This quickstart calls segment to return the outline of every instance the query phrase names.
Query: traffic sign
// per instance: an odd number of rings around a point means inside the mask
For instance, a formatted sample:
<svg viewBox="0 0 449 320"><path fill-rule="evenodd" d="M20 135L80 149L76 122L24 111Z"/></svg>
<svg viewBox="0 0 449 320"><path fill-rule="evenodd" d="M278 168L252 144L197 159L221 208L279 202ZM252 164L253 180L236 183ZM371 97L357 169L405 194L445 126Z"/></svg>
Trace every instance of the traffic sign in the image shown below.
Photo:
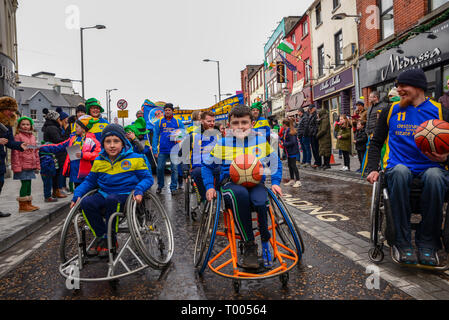
<svg viewBox="0 0 449 320"><path fill-rule="evenodd" d="M127 108L128 104L126 100L122 99L120 99L117 103L117 107L121 110L125 110Z"/></svg>
<svg viewBox="0 0 449 320"><path fill-rule="evenodd" d="M122 111L118 111L117 114L118 118L128 118L128 110L120 110Z"/></svg>

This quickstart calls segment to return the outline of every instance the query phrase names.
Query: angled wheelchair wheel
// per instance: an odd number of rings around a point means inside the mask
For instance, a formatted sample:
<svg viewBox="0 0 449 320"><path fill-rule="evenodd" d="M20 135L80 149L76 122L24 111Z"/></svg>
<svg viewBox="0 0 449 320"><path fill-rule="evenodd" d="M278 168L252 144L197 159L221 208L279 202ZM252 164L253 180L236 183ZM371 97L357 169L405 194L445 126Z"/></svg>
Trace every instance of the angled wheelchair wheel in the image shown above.
<svg viewBox="0 0 449 320"><path fill-rule="evenodd" d="M187 216L190 217L191 213L191 206L190 202L191 196L191 179L192 178L188 177L186 183L185 181L184 198L185 211Z"/></svg>
<svg viewBox="0 0 449 320"><path fill-rule="evenodd" d="M71 260L73 261L77 260L83 262L91 245L93 244L95 238L89 227L83 217L80 205L83 199L97 192L97 190L93 190L85 195L81 200L77 202L71 210L66 218L62 229L59 249L59 253L62 265Z"/></svg>
<svg viewBox="0 0 449 320"><path fill-rule="evenodd" d="M204 259L207 247L210 242L212 234L213 224L215 212L215 208L216 200L211 200L213 201L207 203L204 211L201 216L200 225L196 237L194 253L193 258L195 267L199 267L204 263Z"/></svg>
<svg viewBox="0 0 449 320"><path fill-rule="evenodd" d="M267 188L270 203L270 207L272 208L275 218L277 234L278 234L280 239L286 246L291 248L295 248L300 260L304 251L304 245L299 229L296 224L284 201L280 198L276 197L272 191Z"/></svg>
<svg viewBox="0 0 449 320"><path fill-rule="evenodd" d="M142 203L139 205L134 201L130 201L127 210L127 217L132 240L145 261L147 263L155 269L162 269L168 265L172 257L174 250L174 246L173 233L170 221L166 212L159 199L149 191L144 194Z"/></svg>
<svg viewBox="0 0 449 320"><path fill-rule="evenodd" d="M382 221L381 204L382 189L383 175L380 175L378 180L373 185L370 212L370 219L371 225L370 236L371 242L373 246L378 246L380 241L380 237Z"/></svg>

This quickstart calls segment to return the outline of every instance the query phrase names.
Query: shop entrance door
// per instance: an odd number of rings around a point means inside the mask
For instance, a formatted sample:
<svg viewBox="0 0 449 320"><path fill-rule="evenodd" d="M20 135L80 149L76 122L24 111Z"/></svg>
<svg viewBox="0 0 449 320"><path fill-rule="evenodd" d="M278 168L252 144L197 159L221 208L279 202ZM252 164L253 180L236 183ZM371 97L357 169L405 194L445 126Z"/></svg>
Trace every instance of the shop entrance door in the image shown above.
<svg viewBox="0 0 449 320"><path fill-rule="evenodd" d="M339 120L340 111L341 109L341 100L340 96L335 96L323 101L323 107L327 108L327 109L329 113L329 118L331 130L332 147L335 151L336 147L336 144L337 140L335 136L334 130L334 126L335 122Z"/></svg>

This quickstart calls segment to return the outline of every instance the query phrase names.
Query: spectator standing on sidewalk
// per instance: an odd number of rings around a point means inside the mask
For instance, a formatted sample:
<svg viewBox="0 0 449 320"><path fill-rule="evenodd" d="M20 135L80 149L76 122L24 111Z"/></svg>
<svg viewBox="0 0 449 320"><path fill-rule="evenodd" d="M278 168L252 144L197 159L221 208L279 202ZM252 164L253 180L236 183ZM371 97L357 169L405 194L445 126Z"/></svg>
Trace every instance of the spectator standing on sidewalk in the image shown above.
<svg viewBox="0 0 449 320"><path fill-rule="evenodd" d="M283 122L284 132L283 142L285 153L286 151L288 161L288 165L290 176L290 180L283 185L287 186L293 186L295 189L301 186L298 169L296 164L299 153L299 148L296 130L294 126L294 120L285 119Z"/></svg>
<svg viewBox="0 0 449 320"><path fill-rule="evenodd" d="M366 132L368 136L372 136L374 132L380 113L384 107L384 106L380 101L380 96L378 92L376 91L372 91L369 97L369 101L371 105L367 112L367 119Z"/></svg>
<svg viewBox="0 0 449 320"><path fill-rule="evenodd" d="M368 137L366 133L365 128L366 122L364 121L359 120L357 123L356 132L355 131L354 141L355 147L357 151L358 157L360 164L360 168L355 172L362 172L364 155L366 151L366 144L368 140Z"/></svg>
<svg viewBox="0 0 449 320"><path fill-rule="evenodd" d="M318 128L317 137L319 144L319 154L323 157L324 161L323 165L321 167L323 170L330 169L330 161L332 149L331 140L331 132L329 114L326 108L321 108L318 114L318 121L319 125Z"/></svg>
<svg viewBox="0 0 449 320"><path fill-rule="evenodd" d="M32 205L32 192L31 188L32 180L36 178L36 173L38 173L41 168L38 150L33 148L22 152L18 150L13 150L11 156L11 167L14 174L14 180L20 180L21 184L20 195L17 199L19 206L19 212L31 212L39 210L40 208ZM32 119L28 117L21 117L17 122L15 141L25 143L30 146L36 146L36 138L34 134L34 123Z"/></svg>
<svg viewBox="0 0 449 320"><path fill-rule="evenodd" d="M14 138L12 128L16 120L16 114L18 107L16 100L10 97L1 97L0 100L0 194L4 183L4 176L6 172L6 148L9 148L13 150L26 151L27 147L26 143L20 142L15 141ZM0 211L0 218L8 217L12 214Z"/></svg>
<svg viewBox="0 0 449 320"><path fill-rule="evenodd" d="M301 148L303 152L303 156L301 164L304 167L311 166L311 156L312 156L310 144L310 138L308 135L308 125L309 115L306 109L299 108L299 116L300 118L298 123L298 127L297 131L299 140L301 145Z"/></svg>
<svg viewBox="0 0 449 320"><path fill-rule="evenodd" d="M443 107L448 108L449 108L449 78L447 81L447 85L448 91L441 96L438 101L438 102L442 104Z"/></svg>
<svg viewBox="0 0 449 320"><path fill-rule="evenodd" d="M341 150L343 155L344 162L344 166L339 170L344 171L350 171L350 163L351 141L351 126L349 120L346 115L341 114L340 121L336 124L337 136L337 146L336 144L337 149Z"/></svg>
<svg viewBox="0 0 449 320"><path fill-rule="evenodd" d="M313 103L309 108L309 115L310 115L308 123L308 134L310 138L310 147L311 145L312 152L314 159L314 163L311 168L316 168L321 166L322 162L321 157L319 153L319 145L317 137L316 137L318 130L317 116L316 107Z"/></svg>

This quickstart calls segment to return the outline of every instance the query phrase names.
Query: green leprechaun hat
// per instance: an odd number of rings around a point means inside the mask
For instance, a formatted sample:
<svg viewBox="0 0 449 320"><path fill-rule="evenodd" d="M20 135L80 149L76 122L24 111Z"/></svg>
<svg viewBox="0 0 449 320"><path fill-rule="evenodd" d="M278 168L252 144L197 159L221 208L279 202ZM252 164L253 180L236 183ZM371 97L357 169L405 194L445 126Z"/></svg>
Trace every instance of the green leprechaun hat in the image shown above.
<svg viewBox="0 0 449 320"><path fill-rule="evenodd" d="M94 106L98 106L100 109L101 113L103 113L105 112L101 105L100 101L98 99L94 98L89 98L85 103L86 110L88 115L90 115L90 108Z"/></svg>

